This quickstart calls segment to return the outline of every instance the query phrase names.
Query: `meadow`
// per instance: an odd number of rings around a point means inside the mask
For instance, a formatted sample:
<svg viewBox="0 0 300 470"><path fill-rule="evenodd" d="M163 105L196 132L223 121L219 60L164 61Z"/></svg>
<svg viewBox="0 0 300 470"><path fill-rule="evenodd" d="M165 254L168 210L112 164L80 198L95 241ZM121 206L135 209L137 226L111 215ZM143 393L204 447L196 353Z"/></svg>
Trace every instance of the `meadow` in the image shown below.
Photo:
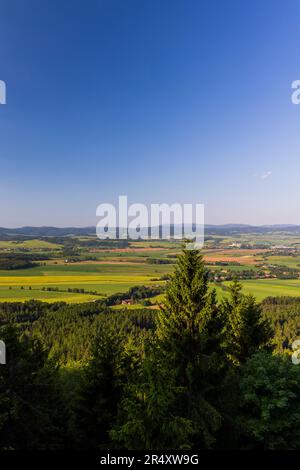
<svg viewBox="0 0 300 470"><path fill-rule="evenodd" d="M121 292L126 292L130 288L137 285L157 285L161 284L160 277L170 271L170 265L130 264L111 264L79 263L77 264L52 264L36 267L29 269L9 271L0 271L0 301L4 302L11 301L23 301L32 299L48 301L51 302L62 301L73 303L87 302L95 300L99 300L99 295L106 296ZM79 292L68 292L68 289L84 289L85 293ZM57 289L60 291L48 291L49 287L51 289Z"/></svg>
<svg viewBox="0 0 300 470"><path fill-rule="evenodd" d="M291 268L300 269L300 256L278 256L274 255L266 258L266 261L271 264L277 265L286 266Z"/></svg>
<svg viewBox="0 0 300 470"><path fill-rule="evenodd" d="M19 301L34 299L50 302L63 301L70 303L91 302L118 293L123 293L135 286L162 286L166 278L173 270L176 257L180 250L181 243L177 241L135 241L122 248L112 248L98 247L94 237L85 237L54 237L20 240L0 240L0 256L34 256L40 256L34 267L23 269L0 270L0 302ZM299 238L293 237L265 236L261 237L248 234L244 236L228 237L213 236L208 239L203 251L204 259L213 276L220 276L219 282L212 282L211 286L216 288L219 299L227 295L229 282L227 279L229 274L240 276L244 272L261 273L263 269L267 274L272 266L286 267L300 272L300 252L282 254L272 248L281 241L292 246L299 245ZM241 278L246 293L251 293L261 300L268 296L300 296L300 279L247 279ZM152 304L159 304L162 299L161 295L150 300ZM242 243L250 245L245 248L235 246ZM260 248L254 248L256 242L260 244Z"/></svg>
<svg viewBox="0 0 300 470"><path fill-rule="evenodd" d="M62 245L55 243L43 240L35 239L31 240L26 240L22 241L16 240L0 240L0 250L6 249L7 250L33 250L52 249L50 250L57 249L57 250L61 249Z"/></svg>
<svg viewBox="0 0 300 470"><path fill-rule="evenodd" d="M294 280L267 279L260 279L258 280L246 280L242 281L243 288L246 294L252 294L256 297L258 301L263 300L265 297L272 296L272 297L281 296L300 297L300 279ZM230 284L227 282L223 283L228 286Z"/></svg>

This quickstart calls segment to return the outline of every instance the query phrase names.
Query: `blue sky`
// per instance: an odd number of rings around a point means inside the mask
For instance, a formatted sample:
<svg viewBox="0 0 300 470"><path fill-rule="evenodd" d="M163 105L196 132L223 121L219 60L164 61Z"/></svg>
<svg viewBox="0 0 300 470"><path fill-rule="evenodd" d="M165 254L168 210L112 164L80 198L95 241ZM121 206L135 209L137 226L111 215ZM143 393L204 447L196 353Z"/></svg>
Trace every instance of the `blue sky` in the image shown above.
<svg viewBox="0 0 300 470"><path fill-rule="evenodd" d="M7 104L0 107L0 226L45 225L96 225L95 207L102 202L115 202L119 194L127 194L130 202L155 203L160 202L205 203L206 223L245 223L256 224L289 223L300 224L300 106L291 104L291 82L300 78L300 0L253 0L249 1L173 0L2 0L0 7L0 78L7 84Z"/></svg>

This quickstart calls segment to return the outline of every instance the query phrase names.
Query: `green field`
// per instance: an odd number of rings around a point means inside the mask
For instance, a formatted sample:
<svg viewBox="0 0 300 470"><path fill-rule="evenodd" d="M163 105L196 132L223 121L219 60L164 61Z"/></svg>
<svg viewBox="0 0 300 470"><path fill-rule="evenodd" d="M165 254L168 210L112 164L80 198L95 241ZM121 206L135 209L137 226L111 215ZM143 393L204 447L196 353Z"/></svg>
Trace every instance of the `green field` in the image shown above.
<svg viewBox="0 0 300 470"><path fill-rule="evenodd" d="M0 241L0 253L4 258L17 254L21 259L24 253L27 257L41 255L45 258L38 266L22 269L0 270L0 301L22 301L33 299L48 301L86 302L100 299L105 296L128 291L131 287L139 285L162 285L161 277L173 272L174 264L151 264L149 260L169 260L174 263L176 255L180 250L181 243L176 241L157 240L147 241L132 241L122 249L106 248L102 245L97 245L94 236L35 239ZM216 235L209 240L203 252L210 270L218 272L223 280L223 285L211 283L217 290L218 299L228 295L230 272L237 272L240 279L249 276L249 274L243 276L241 272L263 270L269 274L271 265L285 266L300 271L300 251L294 249L294 253L289 256L287 250L281 255L275 250L237 249L232 249L232 242L255 243L265 243L268 248L275 244L294 246L300 241L299 237L274 234L259 236L255 234L244 234L235 236L222 236ZM300 278L293 280L263 279L242 280L246 293L251 293L261 300L268 296L300 296ZM84 289L84 293L67 292L71 289ZM151 299L152 304L161 302L161 296ZM220 261L229 263L224 266L216 264ZM81 243L92 241L91 245Z"/></svg>
<svg viewBox="0 0 300 470"><path fill-rule="evenodd" d="M100 275L107 274L117 276L145 276L156 277L168 273L173 270L173 265L162 265L135 263L131 264L123 263L111 263L95 264L83 263L71 264L48 264L35 267L28 269L22 269L9 271L5 270L0 270L0 286L3 277L29 277L44 276L45 278L49 276L79 276Z"/></svg>
<svg viewBox="0 0 300 470"><path fill-rule="evenodd" d="M259 301L263 299L268 296L287 296L300 297L300 280L290 280L268 279L261 279L259 280L248 280L242 281L243 288L245 293L250 293L254 295ZM224 282L224 285L229 285L229 282ZM223 295L225 292L223 290Z"/></svg>
<svg viewBox="0 0 300 470"><path fill-rule="evenodd" d="M42 240L38 240L34 239L33 240L17 241L4 241L0 240L0 250L17 250L21 249L32 250L51 249L56 250L61 248L61 245L54 243Z"/></svg>
<svg viewBox="0 0 300 470"><path fill-rule="evenodd" d="M137 285L160 285L159 277L172 269L171 265L125 264L90 264L82 263L80 264L55 264L37 267L29 269L9 271L0 271L0 301L22 301L33 299L48 301L53 302L57 301L76 302L86 302L99 299L99 295L110 295L120 292L125 292L130 288ZM75 288L80 289L84 289L87 293L71 293L66 290ZM42 290L47 288L58 289L64 292ZM98 295L89 293L95 291Z"/></svg>
<svg viewBox="0 0 300 470"><path fill-rule="evenodd" d="M288 268L300 269L300 256L269 256L266 260L268 264L278 265L285 266L290 267Z"/></svg>
<svg viewBox="0 0 300 470"><path fill-rule="evenodd" d="M26 289L22 290L17 288L12 290L6 288L0 287L0 302L22 302L27 301L32 299L37 300L51 302L57 302L61 301L69 303L80 303L93 301L97 299L101 299L101 297L87 294L83 294L58 292L49 292L36 288L30 291Z"/></svg>
<svg viewBox="0 0 300 470"><path fill-rule="evenodd" d="M251 270L254 271L258 271L259 269L260 268L254 265L242 265L244 264L239 265L235 265L231 264L233 265L220 266L216 266L210 265L208 266L210 270L215 271L224 271L222 270L229 271L237 272L242 271L247 271Z"/></svg>
<svg viewBox="0 0 300 470"><path fill-rule="evenodd" d="M90 264L86 263L74 264L49 264L29 269L9 271L0 271L0 301L22 301L34 299L52 302L58 301L75 302L86 302L100 299L102 295L110 295L120 292L125 292L131 287L138 285L157 285L162 283L158 279L163 275L169 273L173 270L173 265L152 265L144 263L129 264L125 263ZM252 293L259 301L268 296L300 296L300 280L258 279L260 280L246 280L242 281L246 293ZM217 285L218 300L227 295L227 291ZM87 293L72 293L66 291L73 288L84 289ZM62 292L42 290L52 288L58 289ZM224 285L228 286L231 282L225 280ZM277 257L281 263L283 257ZM98 294L90 294L91 291Z"/></svg>

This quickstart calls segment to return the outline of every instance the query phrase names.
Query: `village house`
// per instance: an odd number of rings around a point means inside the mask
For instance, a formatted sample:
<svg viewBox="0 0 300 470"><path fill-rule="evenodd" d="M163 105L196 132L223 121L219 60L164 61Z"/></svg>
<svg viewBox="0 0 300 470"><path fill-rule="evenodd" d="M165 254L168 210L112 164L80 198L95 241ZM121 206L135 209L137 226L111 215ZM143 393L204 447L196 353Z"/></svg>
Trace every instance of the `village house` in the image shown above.
<svg viewBox="0 0 300 470"><path fill-rule="evenodd" d="M125 299L121 301L122 305L132 305L134 304L134 300L132 299Z"/></svg>

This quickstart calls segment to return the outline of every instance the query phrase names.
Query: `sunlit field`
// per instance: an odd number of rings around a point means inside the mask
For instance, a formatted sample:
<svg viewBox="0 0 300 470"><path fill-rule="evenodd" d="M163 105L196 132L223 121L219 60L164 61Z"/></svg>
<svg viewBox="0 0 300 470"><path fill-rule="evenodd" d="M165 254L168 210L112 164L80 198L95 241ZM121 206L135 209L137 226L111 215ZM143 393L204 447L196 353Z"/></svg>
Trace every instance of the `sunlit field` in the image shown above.
<svg viewBox="0 0 300 470"><path fill-rule="evenodd" d="M0 241L0 253L2 257L13 254L20 256L43 256L35 262L36 266L24 269L0 269L0 302L29 300L34 299L50 302L62 301L76 303L95 301L110 295L127 292L133 286L163 286L167 276L173 272L177 255L180 251L181 243L177 241L156 240L150 241L133 241L123 248L97 246L92 236L68 238L38 239ZM252 293L259 301L268 296L300 296L300 279L243 279L242 273L251 271L253 276L264 268L267 273L270 266L286 267L300 272L300 254L282 255L271 249L273 243L298 243L298 238L269 237L265 236L259 240L260 247L253 249L236 247L237 243L258 243L255 236L248 234L239 238L214 236L207 241L202 253L208 268L213 274L221 276L221 282L211 282L211 288L216 288L217 294L219 300L228 295L229 282L226 277L229 273L240 276L246 293ZM70 244L70 239L77 255L73 258L64 251ZM152 306L159 305L164 295L160 295L151 299Z"/></svg>
<svg viewBox="0 0 300 470"><path fill-rule="evenodd" d="M103 264L99 265L82 263L77 265L66 265L60 264L54 265L40 266L35 268L11 271L0 271L0 301L23 301L31 299L41 300L53 302L57 301L74 302L86 302L99 299L99 295L111 295L120 292L125 292L130 288L137 285L161 285L159 278L173 267L169 265L143 265ZM68 289L84 289L85 293L80 293L68 292ZM49 289L57 289L61 292L46 291Z"/></svg>
<svg viewBox="0 0 300 470"><path fill-rule="evenodd" d="M264 299L266 297L270 296L274 297L279 296L285 296L300 297L300 280L291 280L269 279L261 279L257 280L249 280L241 281L244 289L244 293L249 294L253 294L259 301ZM224 285L228 286L230 283L225 281ZM226 291L222 290L222 294L226 295Z"/></svg>

